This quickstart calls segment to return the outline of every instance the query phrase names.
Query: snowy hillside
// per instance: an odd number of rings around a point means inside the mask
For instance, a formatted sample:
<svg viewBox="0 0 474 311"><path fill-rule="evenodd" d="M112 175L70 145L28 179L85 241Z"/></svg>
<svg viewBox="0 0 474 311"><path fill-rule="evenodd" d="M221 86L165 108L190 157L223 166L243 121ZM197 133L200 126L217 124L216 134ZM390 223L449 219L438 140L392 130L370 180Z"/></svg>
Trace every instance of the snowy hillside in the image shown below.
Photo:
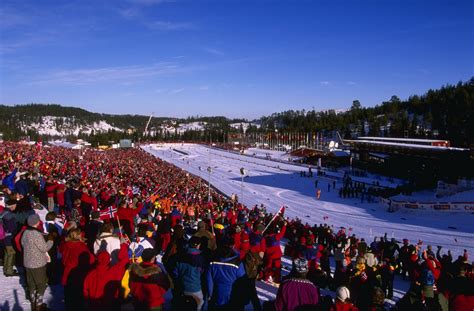
<svg viewBox="0 0 474 311"><path fill-rule="evenodd" d="M230 127L238 130L242 128L242 129L244 132L245 133L250 126L255 126L253 127L259 128L261 127L260 124L256 123L238 122L237 123L233 123L229 124Z"/></svg>
<svg viewBox="0 0 474 311"><path fill-rule="evenodd" d="M199 122L181 123L177 124L176 122L172 121L169 122L158 127L161 131L161 132L166 133L172 134L176 133L181 135L188 131L204 131L205 127L207 124L207 122Z"/></svg>
<svg viewBox="0 0 474 311"><path fill-rule="evenodd" d="M193 122L189 123L182 123L177 127L177 131L179 134L183 134L184 132L192 130L193 131L203 131L207 123L205 122Z"/></svg>
<svg viewBox="0 0 474 311"><path fill-rule="evenodd" d="M103 120L87 124L81 124L73 117L42 116L40 122L26 123L20 124L21 129L24 131L32 130L37 131L40 135L59 136L78 135L79 133L90 134L93 132L106 132L110 130L122 131L122 129L115 127Z"/></svg>

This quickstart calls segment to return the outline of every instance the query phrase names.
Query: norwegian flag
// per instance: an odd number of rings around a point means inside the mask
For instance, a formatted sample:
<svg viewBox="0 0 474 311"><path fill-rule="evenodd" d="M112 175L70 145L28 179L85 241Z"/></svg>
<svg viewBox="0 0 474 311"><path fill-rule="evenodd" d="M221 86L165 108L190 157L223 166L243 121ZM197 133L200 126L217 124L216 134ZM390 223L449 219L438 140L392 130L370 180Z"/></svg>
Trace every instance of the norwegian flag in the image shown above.
<svg viewBox="0 0 474 311"><path fill-rule="evenodd" d="M140 191L139 187L133 186L132 190L132 194L135 195L139 194L140 192Z"/></svg>
<svg viewBox="0 0 474 311"><path fill-rule="evenodd" d="M113 206L110 206L106 208L100 210L100 219L103 220L113 219L114 218L116 213L117 213L117 208Z"/></svg>

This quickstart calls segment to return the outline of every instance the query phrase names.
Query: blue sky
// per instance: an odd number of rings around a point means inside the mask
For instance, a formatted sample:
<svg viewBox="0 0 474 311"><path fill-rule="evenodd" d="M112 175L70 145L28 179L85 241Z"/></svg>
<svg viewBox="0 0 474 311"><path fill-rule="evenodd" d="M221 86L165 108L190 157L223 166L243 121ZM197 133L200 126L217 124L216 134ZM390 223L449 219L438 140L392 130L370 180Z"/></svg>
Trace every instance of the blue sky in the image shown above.
<svg viewBox="0 0 474 311"><path fill-rule="evenodd" d="M397 1L311 1L295 0L281 1L121 0L16 1L2 0L0 6L0 104L51 103L80 107L96 112L146 114L154 113L160 116L218 115L252 118L290 109L337 109L350 107L352 100L359 99L363 106L373 106L396 95L404 99L413 94L422 94L429 89L468 80L474 75L474 1L401 0Z"/></svg>

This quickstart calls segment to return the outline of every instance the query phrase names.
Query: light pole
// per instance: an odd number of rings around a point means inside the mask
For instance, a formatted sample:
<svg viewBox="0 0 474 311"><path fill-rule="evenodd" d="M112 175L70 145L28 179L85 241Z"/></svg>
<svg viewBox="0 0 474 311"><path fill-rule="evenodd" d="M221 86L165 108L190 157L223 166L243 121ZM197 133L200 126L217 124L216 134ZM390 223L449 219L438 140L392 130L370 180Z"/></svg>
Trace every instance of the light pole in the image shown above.
<svg viewBox="0 0 474 311"><path fill-rule="evenodd" d="M277 150L279 150L279 140L278 129L275 129L276 137L277 146Z"/></svg>
<svg viewBox="0 0 474 311"><path fill-rule="evenodd" d="M243 190L244 182L244 178L247 173L244 168L240 168L241 178L241 197L240 201L243 205Z"/></svg>
<svg viewBox="0 0 474 311"><path fill-rule="evenodd" d="M207 169L209 174L208 175L208 202L211 202L212 201L211 196L211 190L210 186L211 178L211 173L212 169L210 165Z"/></svg>
<svg viewBox="0 0 474 311"><path fill-rule="evenodd" d="M186 173L186 205L188 202L189 187L188 189L189 186L189 173Z"/></svg>
<svg viewBox="0 0 474 311"><path fill-rule="evenodd" d="M208 149L209 153L208 154L208 166L207 170L209 175L208 176L208 202L211 202L211 192L210 188L211 174L212 170L211 165L211 156L210 158L211 144Z"/></svg>
<svg viewBox="0 0 474 311"><path fill-rule="evenodd" d="M202 169L201 166L198 167L199 171L199 189L201 189L201 180L202 178L201 173Z"/></svg>

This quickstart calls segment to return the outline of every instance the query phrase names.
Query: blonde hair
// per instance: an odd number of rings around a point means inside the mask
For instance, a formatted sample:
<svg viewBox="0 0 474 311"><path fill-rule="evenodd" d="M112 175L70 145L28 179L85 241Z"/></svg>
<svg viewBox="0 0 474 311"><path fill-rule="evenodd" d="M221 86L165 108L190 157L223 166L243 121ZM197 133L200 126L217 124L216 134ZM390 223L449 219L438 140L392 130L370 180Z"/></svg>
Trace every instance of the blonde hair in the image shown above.
<svg viewBox="0 0 474 311"><path fill-rule="evenodd" d="M81 230L78 228L74 228L69 231L67 237L64 239L67 241L84 241Z"/></svg>

